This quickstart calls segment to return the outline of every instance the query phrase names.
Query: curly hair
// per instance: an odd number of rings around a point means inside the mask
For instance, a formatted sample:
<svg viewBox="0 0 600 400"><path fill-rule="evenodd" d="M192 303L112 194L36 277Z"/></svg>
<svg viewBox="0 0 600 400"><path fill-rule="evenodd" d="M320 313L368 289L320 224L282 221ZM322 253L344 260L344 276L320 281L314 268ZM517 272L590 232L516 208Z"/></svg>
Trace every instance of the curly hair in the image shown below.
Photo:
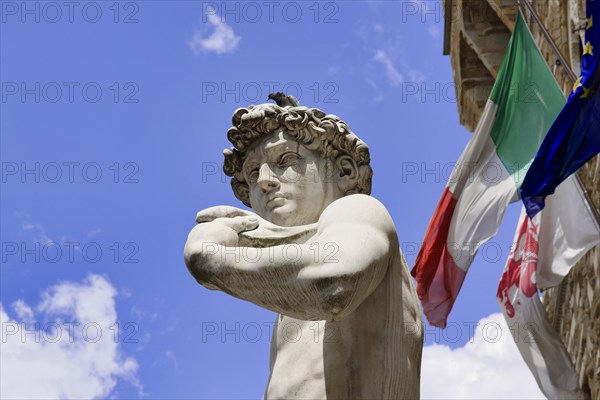
<svg viewBox="0 0 600 400"><path fill-rule="evenodd" d="M249 187L244 177L242 170L247 151L254 142L283 128L291 136L296 138L298 142L320 152L323 157L334 162L339 156L346 155L351 157L358 165L358 178L355 186L347 191L344 195L359 193L370 195L371 191L371 180L373 172L370 166L370 155L367 145L357 137L341 119L331 114L327 115L319 109L299 106L293 97L277 94L288 98L275 104L268 103L236 109L232 117L232 126L227 133L228 140L235 146L224 150L224 173L232 178L231 183L235 196L247 206L251 207L249 200ZM269 98L277 99L273 94Z"/></svg>

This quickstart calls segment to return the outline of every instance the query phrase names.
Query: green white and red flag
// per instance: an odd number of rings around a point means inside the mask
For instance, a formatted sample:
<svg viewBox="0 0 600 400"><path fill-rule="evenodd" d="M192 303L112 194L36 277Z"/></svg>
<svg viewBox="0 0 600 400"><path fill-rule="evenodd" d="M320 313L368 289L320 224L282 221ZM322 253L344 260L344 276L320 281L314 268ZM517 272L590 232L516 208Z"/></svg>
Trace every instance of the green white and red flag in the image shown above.
<svg viewBox="0 0 600 400"><path fill-rule="evenodd" d="M529 167L550 127L565 103L564 97L545 61L539 51L522 17L519 13L507 51L489 98L473 135L452 173L428 227L412 273L417 282L417 292L423 305L424 312L430 324L443 328L478 248L496 234L508 204L518 200L518 191Z"/></svg>

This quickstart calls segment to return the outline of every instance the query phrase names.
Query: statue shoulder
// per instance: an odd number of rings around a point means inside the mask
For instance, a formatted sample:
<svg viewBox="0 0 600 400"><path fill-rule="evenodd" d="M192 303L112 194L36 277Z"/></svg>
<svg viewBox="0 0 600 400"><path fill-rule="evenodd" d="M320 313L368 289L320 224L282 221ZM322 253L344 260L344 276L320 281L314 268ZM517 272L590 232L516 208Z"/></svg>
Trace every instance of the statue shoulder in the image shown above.
<svg viewBox="0 0 600 400"><path fill-rule="evenodd" d="M338 224L359 224L363 225L367 228L375 229L397 237L394 223L389 213L384 205L378 200L372 196L361 194L353 194L341 198L331 203L323 212L319 220L319 228Z"/></svg>

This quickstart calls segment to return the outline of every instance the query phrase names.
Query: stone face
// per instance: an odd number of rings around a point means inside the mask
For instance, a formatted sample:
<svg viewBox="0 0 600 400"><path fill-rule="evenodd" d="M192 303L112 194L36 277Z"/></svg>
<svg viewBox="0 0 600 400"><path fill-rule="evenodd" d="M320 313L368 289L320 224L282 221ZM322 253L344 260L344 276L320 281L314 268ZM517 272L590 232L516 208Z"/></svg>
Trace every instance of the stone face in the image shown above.
<svg viewBox="0 0 600 400"><path fill-rule="evenodd" d="M498 52L503 54L509 41L505 32L512 32L517 10L514 0L444 0L444 4L451 12L445 14L446 31L451 35L445 53L450 55L457 92L457 103L461 124L472 131L478 121L498 70ZM549 317L559 332L579 373L580 383L587 398L600 399L600 272L600 250L596 247L588 252L584 258L578 263L560 286L544 292L544 301ZM585 12L585 0L554 0L530 1L575 74L580 72ZM526 20L534 38L565 96L571 92L572 84L552 49L533 19L525 12ZM596 156L580 169L578 174L589 193L596 210L600 208L600 157Z"/></svg>
<svg viewBox="0 0 600 400"><path fill-rule="evenodd" d="M253 208L254 212L227 206L212 207L198 213L196 226L190 233L184 252L187 266L197 281L209 289L219 290L278 313L273 334L270 359L271 371L265 394L266 399L350 399L419 398L420 368L423 339L423 326L417 298L392 220L384 206L370 195L372 173L367 146L338 118L315 109L300 107L293 101L284 101L282 105L268 104L236 110L228 137L235 147L225 151L225 172L230 176L236 197Z"/></svg>

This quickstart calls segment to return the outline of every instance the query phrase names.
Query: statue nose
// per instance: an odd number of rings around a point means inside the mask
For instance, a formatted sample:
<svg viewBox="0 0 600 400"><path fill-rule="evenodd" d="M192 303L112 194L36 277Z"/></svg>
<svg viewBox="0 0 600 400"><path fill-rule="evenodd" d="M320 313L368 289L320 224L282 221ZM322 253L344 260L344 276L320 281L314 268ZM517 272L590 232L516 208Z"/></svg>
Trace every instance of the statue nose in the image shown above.
<svg viewBox="0 0 600 400"><path fill-rule="evenodd" d="M263 163L259 170L259 175L257 181L257 185L265 192L279 185L279 182L271 168L268 163Z"/></svg>

